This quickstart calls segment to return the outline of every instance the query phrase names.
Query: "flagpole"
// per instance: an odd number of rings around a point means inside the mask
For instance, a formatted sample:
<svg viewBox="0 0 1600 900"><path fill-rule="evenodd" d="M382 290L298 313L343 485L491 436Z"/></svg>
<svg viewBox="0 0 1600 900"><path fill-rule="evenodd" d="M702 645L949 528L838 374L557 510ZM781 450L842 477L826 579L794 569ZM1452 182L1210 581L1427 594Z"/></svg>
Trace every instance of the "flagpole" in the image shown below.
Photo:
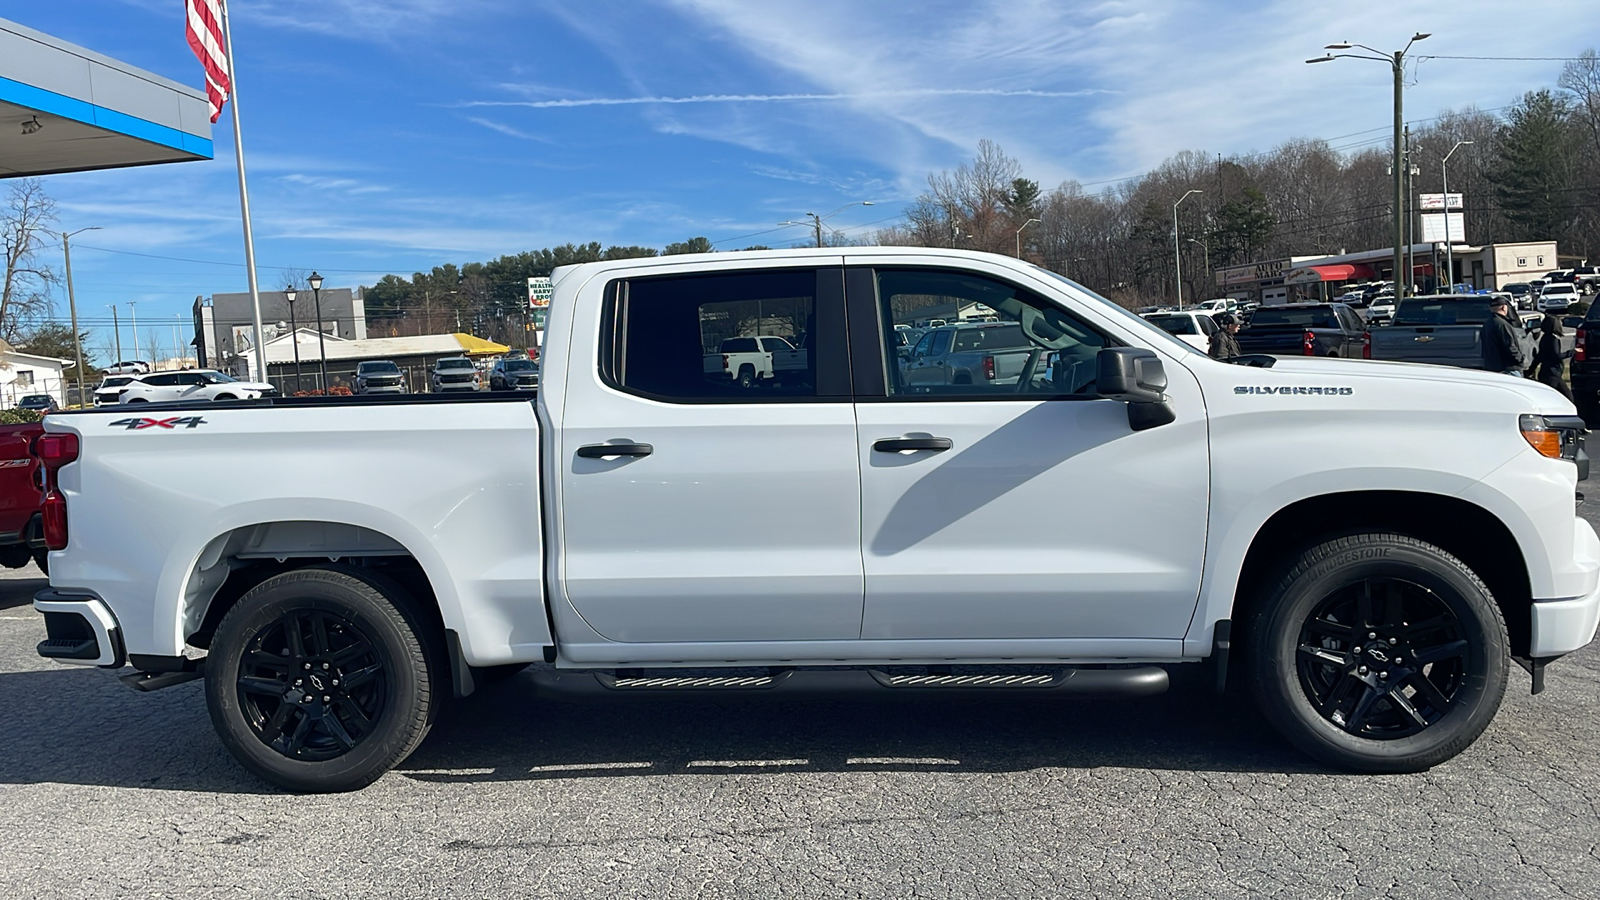
<svg viewBox="0 0 1600 900"><path fill-rule="evenodd" d="M229 12L226 0L219 0L230 87L228 100L231 107L234 134L249 288L252 303L254 327L252 341L256 359L258 380L265 381L268 375L264 355L263 322L257 277L253 235L247 189L236 78Z"/></svg>

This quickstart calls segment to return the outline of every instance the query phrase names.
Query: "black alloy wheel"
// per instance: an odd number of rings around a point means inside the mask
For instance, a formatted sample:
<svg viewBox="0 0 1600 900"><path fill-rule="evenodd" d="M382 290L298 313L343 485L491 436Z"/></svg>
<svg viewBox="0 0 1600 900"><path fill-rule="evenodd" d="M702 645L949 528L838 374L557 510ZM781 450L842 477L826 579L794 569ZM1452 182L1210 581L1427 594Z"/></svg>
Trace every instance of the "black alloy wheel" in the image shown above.
<svg viewBox="0 0 1600 900"><path fill-rule="evenodd" d="M1298 646L1298 671L1301 687L1322 717L1350 734L1377 739L1389 739L1414 735L1447 716L1466 681L1467 648L1463 626L1453 611L1431 590L1415 582L1389 577L1372 577L1342 588L1324 600L1303 623Z"/></svg>
<svg viewBox="0 0 1600 900"><path fill-rule="evenodd" d="M1426 769L1458 755L1485 730L1499 708L1508 679L1509 645L1502 613L1482 580L1459 559L1426 542L1395 534L1358 534L1325 542L1302 552L1246 625L1246 662L1255 696L1267 718L1291 743L1318 759L1343 768L1371 772L1412 772Z"/></svg>
<svg viewBox="0 0 1600 900"><path fill-rule="evenodd" d="M317 762L342 756L371 735L382 713L390 681L385 660L370 638L357 625L332 612L305 608L289 610L251 637L236 677L238 700L249 728L260 741L287 758Z"/></svg>
<svg viewBox="0 0 1600 900"><path fill-rule="evenodd" d="M420 615L418 603L400 586L366 569L319 565L275 575L249 591L222 617L210 646L205 671L207 705L219 737L238 762L259 777L292 791L329 792L361 789L406 758L426 736L445 692L442 635Z"/></svg>

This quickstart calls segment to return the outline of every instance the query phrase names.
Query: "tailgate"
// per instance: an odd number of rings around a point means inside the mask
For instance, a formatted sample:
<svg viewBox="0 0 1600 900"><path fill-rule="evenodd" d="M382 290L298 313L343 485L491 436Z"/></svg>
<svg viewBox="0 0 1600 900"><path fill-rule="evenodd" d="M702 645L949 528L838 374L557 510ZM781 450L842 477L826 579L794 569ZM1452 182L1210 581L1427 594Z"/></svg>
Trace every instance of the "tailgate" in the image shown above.
<svg viewBox="0 0 1600 900"><path fill-rule="evenodd" d="M1481 325L1463 326L1390 326L1371 331L1372 359L1417 362L1478 368L1482 366Z"/></svg>

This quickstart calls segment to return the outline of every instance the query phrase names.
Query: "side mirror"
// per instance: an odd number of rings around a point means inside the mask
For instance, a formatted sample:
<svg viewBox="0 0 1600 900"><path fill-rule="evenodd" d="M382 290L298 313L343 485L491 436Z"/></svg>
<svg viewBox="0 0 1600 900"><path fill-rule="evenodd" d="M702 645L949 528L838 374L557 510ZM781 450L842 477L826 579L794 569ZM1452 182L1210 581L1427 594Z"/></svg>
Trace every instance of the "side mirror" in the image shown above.
<svg viewBox="0 0 1600 900"><path fill-rule="evenodd" d="M1168 382L1160 358L1152 351L1143 348L1115 347L1101 349L1097 356L1096 392L1102 397L1133 403L1162 403Z"/></svg>
<svg viewBox="0 0 1600 900"><path fill-rule="evenodd" d="M1096 392L1102 397L1122 401L1127 404L1130 429L1137 431L1168 424L1175 420L1175 413L1165 399L1165 392L1168 382L1161 360L1154 352L1143 348L1117 347L1101 349L1097 356Z"/></svg>

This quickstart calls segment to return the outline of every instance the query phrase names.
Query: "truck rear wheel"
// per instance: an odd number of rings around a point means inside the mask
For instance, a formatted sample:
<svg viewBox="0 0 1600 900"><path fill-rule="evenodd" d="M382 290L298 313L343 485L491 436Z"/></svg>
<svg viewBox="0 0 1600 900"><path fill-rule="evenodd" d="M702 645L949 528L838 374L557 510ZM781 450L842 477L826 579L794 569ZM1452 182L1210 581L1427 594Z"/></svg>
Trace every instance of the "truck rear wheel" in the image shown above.
<svg viewBox="0 0 1600 900"><path fill-rule="evenodd" d="M737 383L740 388L749 388L754 386L756 381L756 376L754 368L748 365L744 365L738 370Z"/></svg>
<svg viewBox="0 0 1600 900"><path fill-rule="evenodd" d="M438 669L429 665L423 626L413 617L401 589L389 582L345 570L317 567L284 573L269 579L247 593L220 621L206 663L206 695L212 721L223 743L243 766L267 781L294 792L337 792L363 788L406 758L424 739L433 718Z"/></svg>
<svg viewBox="0 0 1600 900"><path fill-rule="evenodd" d="M1425 770L1458 754L1481 735L1499 708L1508 679L1508 640L1502 615L1485 585L1465 564L1435 546L1396 534L1363 534L1331 540L1300 555L1252 624L1248 647L1251 680L1259 704L1277 729L1300 750L1337 767L1368 772L1411 772Z"/></svg>

